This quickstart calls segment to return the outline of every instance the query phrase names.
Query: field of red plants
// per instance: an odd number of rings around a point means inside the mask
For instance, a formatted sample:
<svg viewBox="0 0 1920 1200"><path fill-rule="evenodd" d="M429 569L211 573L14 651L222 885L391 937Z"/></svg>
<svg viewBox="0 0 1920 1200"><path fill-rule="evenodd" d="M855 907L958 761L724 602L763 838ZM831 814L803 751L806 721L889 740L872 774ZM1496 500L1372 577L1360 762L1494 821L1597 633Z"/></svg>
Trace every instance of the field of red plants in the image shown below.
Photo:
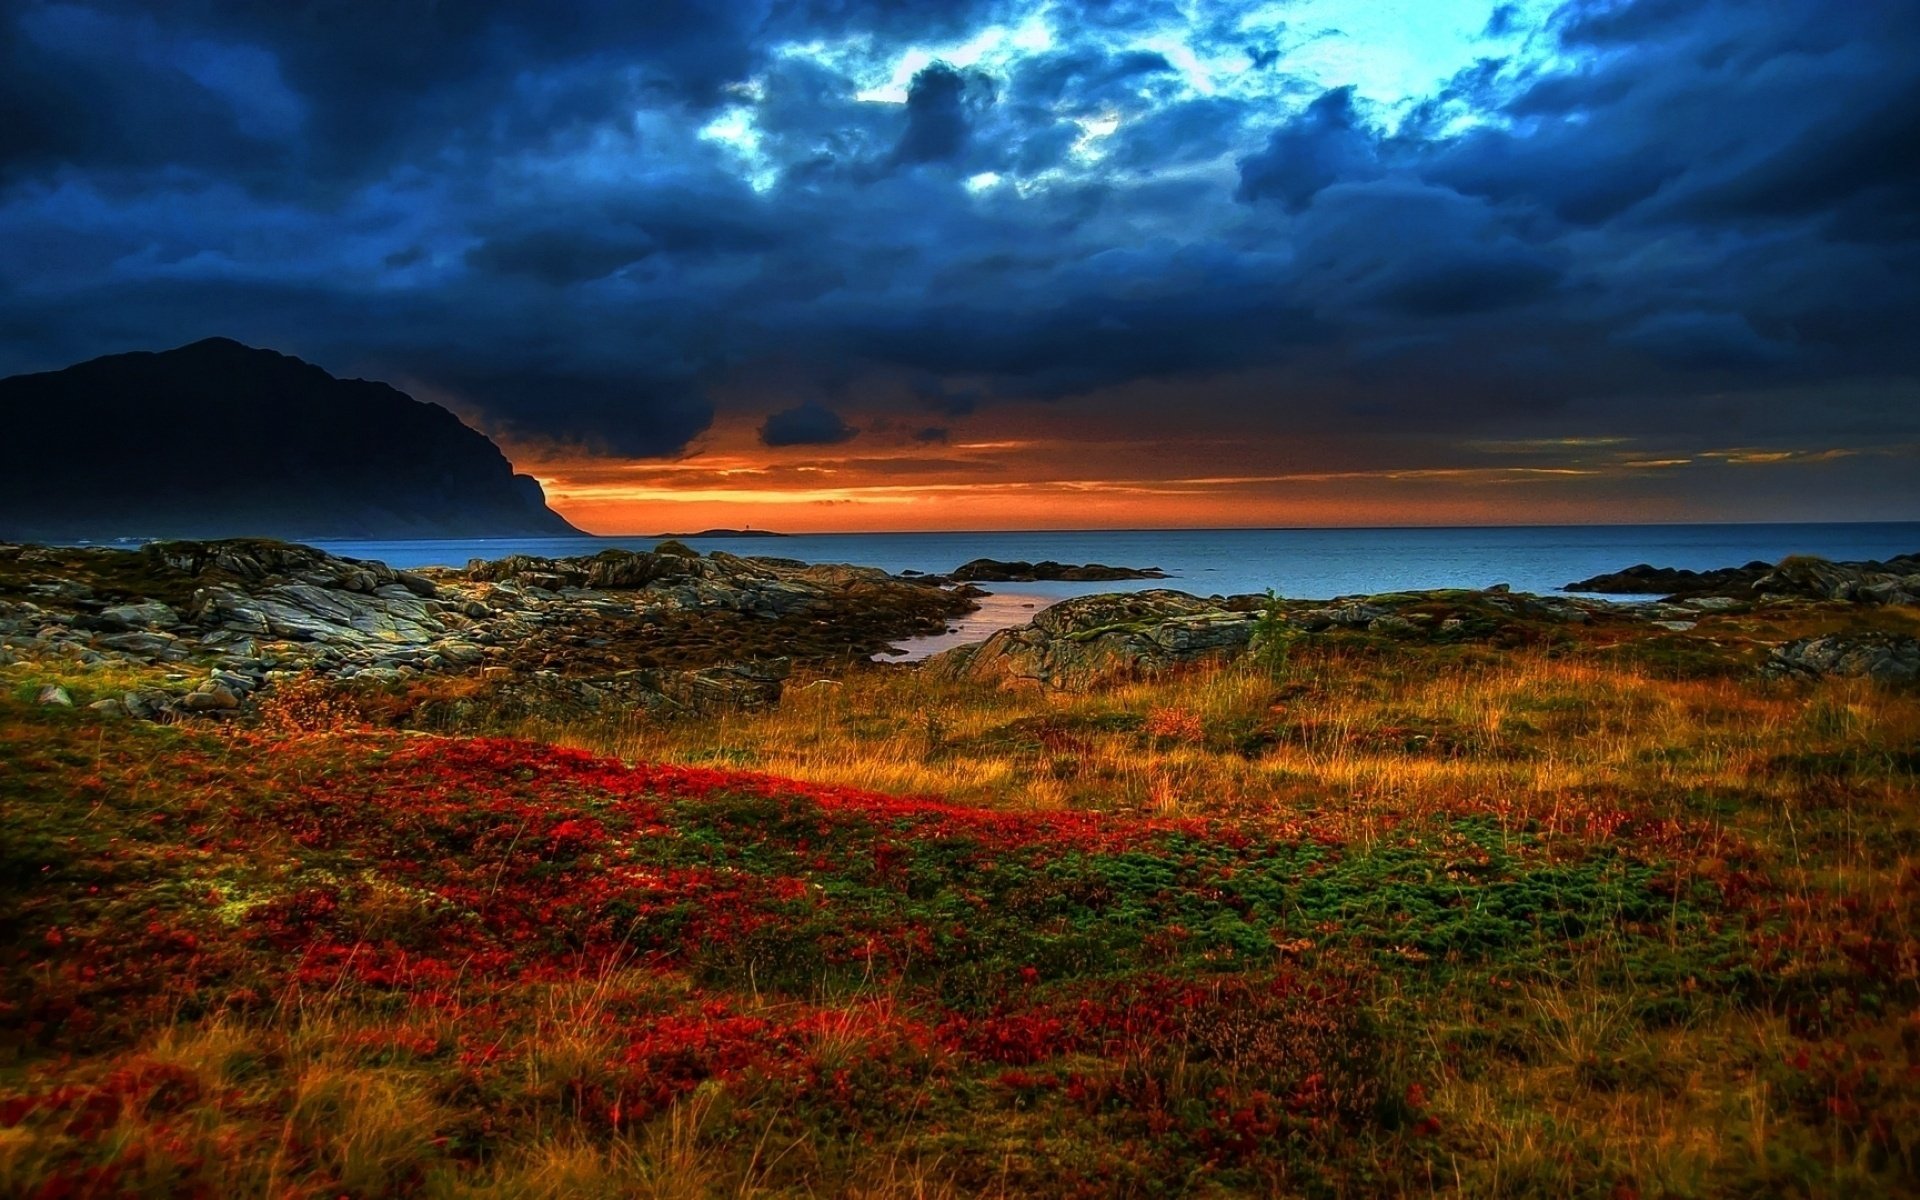
<svg viewBox="0 0 1920 1200"><path fill-rule="evenodd" d="M1920 872L1873 899L1783 866L1762 846L1619 798L1576 826L1496 822L1467 807L1394 823L1362 841L1310 813L1171 819L1089 812L1007 812L692 766L633 765L533 742L391 734L268 735L101 723L10 703L4 715L0 1193L47 1198L120 1195L1137 1194L1682 1194L1795 1181L1897 1195L1920 1167L1920 1025L1914 1014ZM1670 1112L1676 1141L1662 1153L1610 1153L1604 1127L1649 1107ZM1538 1105L1570 1132L1525 1148L1488 1144L1505 1105Z"/></svg>

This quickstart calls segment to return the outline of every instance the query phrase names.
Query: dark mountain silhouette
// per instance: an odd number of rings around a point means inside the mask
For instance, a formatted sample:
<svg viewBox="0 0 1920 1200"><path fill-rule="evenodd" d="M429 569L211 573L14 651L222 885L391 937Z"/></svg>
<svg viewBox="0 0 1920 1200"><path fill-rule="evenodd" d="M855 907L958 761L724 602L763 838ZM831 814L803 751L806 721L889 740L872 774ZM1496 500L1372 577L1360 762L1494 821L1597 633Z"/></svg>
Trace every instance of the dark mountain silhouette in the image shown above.
<svg viewBox="0 0 1920 1200"><path fill-rule="evenodd" d="M165 352L114 354L57 371L0 379L0 539L35 540L261 535L288 538L550 536L580 533L546 505L540 485L530 476L516 474L497 446L442 407L416 400L381 382L338 379L301 359L215 337Z"/></svg>

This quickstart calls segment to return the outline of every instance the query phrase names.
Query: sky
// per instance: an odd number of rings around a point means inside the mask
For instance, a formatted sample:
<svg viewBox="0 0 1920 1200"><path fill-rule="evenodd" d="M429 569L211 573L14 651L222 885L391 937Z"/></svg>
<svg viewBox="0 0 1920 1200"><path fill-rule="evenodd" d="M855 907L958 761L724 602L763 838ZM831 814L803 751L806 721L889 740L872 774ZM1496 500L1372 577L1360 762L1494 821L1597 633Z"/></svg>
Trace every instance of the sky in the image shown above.
<svg viewBox="0 0 1920 1200"><path fill-rule="evenodd" d="M0 1L0 375L226 335L442 403L494 438L581 527L603 534L722 526L830 530L1920 519L1920 7L1909 0L1212 0L654 0L646 4L416 0Z"/></svg>

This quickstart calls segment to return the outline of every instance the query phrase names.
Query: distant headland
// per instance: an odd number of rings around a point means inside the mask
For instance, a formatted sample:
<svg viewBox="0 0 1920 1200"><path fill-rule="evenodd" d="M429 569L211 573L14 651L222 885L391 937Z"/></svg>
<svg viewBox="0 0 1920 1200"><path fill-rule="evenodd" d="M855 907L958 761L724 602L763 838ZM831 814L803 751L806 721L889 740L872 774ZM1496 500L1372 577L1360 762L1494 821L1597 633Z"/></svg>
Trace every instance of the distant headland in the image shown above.
<svg viewBox="0 0 1920 1200"><path fill-rule="evenodd" d="M497 445L443 407L419 401L384 383L340 378L297 358L214 337L164 352L115 354L52 372L14 376L0 381L0 539L58 541L262 535L311 539L573 536L581 532L548 507L538 481L515 470Z"/></svg>

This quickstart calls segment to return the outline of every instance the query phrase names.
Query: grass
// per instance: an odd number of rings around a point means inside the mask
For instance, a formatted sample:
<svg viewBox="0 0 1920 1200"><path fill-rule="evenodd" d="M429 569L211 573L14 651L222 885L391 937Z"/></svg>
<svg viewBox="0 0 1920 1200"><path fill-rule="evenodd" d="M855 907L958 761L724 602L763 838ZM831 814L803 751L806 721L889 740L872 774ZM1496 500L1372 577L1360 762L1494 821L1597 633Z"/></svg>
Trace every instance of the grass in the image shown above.
<svg viewBox="0 0 1920 1200"><path fill-rule="evenodd" d="M352 731L354 698L299 688L258 727L155 727L30 707L19 666L0 701L0 956L0 1193L26 1195L1029 1195L1896 1196L1920 1189L1920 697L1856 682L1773 683L1706 653L1678 662L1618 645L1392 646L1365 638L1299 640L1276 671L1221 664L1077 695L995 690L891 668L795 679L779 708L702 720L518 726L509 740Z"/></svg>

